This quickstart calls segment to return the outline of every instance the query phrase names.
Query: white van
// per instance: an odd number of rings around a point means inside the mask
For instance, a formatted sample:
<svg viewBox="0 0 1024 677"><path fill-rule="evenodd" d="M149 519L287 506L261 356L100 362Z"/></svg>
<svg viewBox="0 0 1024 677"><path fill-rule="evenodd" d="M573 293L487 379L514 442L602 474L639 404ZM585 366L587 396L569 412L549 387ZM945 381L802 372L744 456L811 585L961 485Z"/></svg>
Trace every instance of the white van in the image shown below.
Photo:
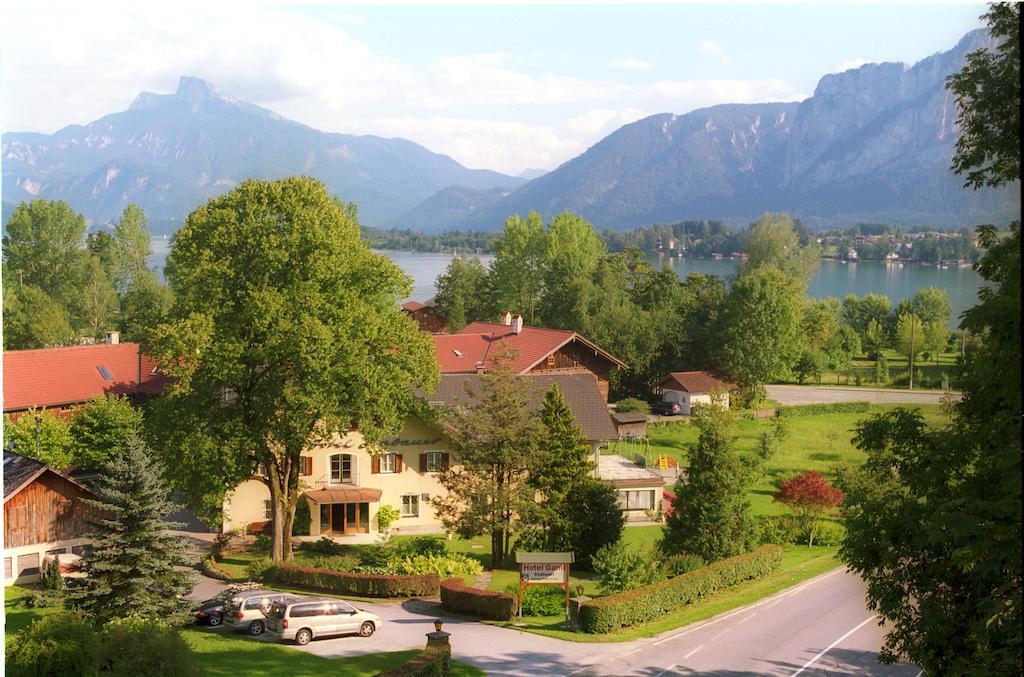
<svg viewBox="0 0 1024 677"><path fill-rule="evenodd" d="M300 645L305 645L315 638L348 634L357 634L362 637L369 637L380 627L382 622L379 616L356 608L347 602L333 598L302 598L297 600L284 600L274 603L267 613L266 630L269 634L282 640L290 640Z"/></svg>

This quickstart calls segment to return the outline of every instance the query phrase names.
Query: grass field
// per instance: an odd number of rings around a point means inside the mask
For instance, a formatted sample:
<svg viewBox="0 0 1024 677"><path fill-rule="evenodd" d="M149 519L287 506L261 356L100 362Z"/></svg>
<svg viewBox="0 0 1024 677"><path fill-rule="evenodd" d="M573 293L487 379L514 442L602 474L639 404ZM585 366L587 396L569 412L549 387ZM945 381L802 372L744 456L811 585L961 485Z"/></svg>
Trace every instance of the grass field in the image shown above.
<svg viewBox="0 0 1024 677"><path fill-rule="evenodd" d="M875 361L870 359L865 355L855 357L851 362L851 374L827 371L822 374L821 385L835 386L840 385L904 389L908 388L908 373L909 359L893 350L883 350L889 369L889 377L885 383L876 382L874 373ZM949 380L951 389L959 389L957 361L959 357L959 352L940 353L937 360L933 359L924 360L920 355L915 360L915 389L939 389L943 380ZM799 383L794 375L786 383ZM808 384L818 384L815 380L804 382Z"/></svg>
<svg viewBox="0 0 1024 677"><path fill-rule="evenodd" d="M211 677L236 677L240 675L286 674L290 677L315 677L326 674L348 677L368 677L405 663L419 652L413 651L378 653L335 659L327 659L304 652L288 646L251 639L244 636L213 632L191 627L183 629L183 637L196 653L197 663L202 669L202 674ZM4 602L6 619L5 638L7 645L13 636L28 626L36 618L59 611L57 607L27 608L19 604L27 589L17 586L5 588ZM476 677L485 673L472 666L452 660L451 674L463 677Z"/></svg>

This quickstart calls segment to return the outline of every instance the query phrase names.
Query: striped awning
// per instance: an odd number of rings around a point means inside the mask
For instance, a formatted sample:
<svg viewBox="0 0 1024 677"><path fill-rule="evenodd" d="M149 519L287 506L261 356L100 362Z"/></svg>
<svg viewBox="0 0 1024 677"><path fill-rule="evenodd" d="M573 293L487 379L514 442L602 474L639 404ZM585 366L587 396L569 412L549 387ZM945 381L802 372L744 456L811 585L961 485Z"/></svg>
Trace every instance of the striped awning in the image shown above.
<svg viewBox="0 0 1024 677"><path fill-rule="evenodd" d="M335 488L314 490L306 492L302 495L318 504L330 504L372 502L379 501L382 493L380 489L353 487L347 488Z"/></svg>

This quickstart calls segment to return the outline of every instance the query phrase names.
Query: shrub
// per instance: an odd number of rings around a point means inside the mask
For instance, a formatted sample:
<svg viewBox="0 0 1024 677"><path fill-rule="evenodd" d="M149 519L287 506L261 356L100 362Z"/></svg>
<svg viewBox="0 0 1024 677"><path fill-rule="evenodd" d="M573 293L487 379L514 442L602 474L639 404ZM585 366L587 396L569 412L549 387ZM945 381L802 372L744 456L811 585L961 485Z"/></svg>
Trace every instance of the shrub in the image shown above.
<svg viewBox="0 0 1024 677"><path fill-rule="evenodd" d="M436 574L418 575L383 575L339 572L326 569L292 566L278 566L274 573L274 580L280 583L301 586L323 592L342 595L354 595L372 597L412 597L437 595L439 587L439 578Z"/></svg>
<svg viewBox="0 0 1024 677"><path fill-rule="evenodd" d="M620 399L616 406L616 411L623 413L630 412L635 412L649 414L650 412L650 405L646 402L636 398L628 397Z"/></svg>
<svg viewBox="0 0 1024 677"><path fill-rule="evenodd" d="M681 553L668 557L663 563L663 569L667 577L673 577L694 571L702 568L706 566L705 561L699 555L687 553Z"/></svg>
<svg viewBox="0 0 1024 677"><path fill-rule="evenodd" d="M360 566L372 568L382 568L392 570L398 558L397 549L393 544L380 545L360 547L357 551L359 559Z"/></svg>
<svg viewBox="0 0 1024 677"><path fill-rule="evenodd" d="M358 556L348 553L332 556L319 556L308 558L303 558L301 562L297 562L297 564L311 568L324 569L341 572L350 572L360 565L360 560Z"/></svg>
<svg viewBox="0 0 1024 677"><path fill-rule="evenodd" d="M397 543L395 553L400 558L423 555L444 556L448 554L447 542L440 538L428 536L421 536L408 539Z"/></svg>
<svg viewBox="0 0 1024 677"><path fill-rule="evenodd" d="M376 517L378 529L380 533L386 537L390 535L390 528L393 523L399 519L401 515L399 510L395 507L389 504L383 504L378 510Z"/></svg>
<svg viewBox="0 0 1024 677"><path fill-rule="evenodd" d="M821 521L817 527L814 536L814 543L823 546L838 546L842 545L846 537L846 527L840 523L825 521ZM802 532L800 536L800 542L806 542L809 537L808 533Z"/></svg>
<svg viewBox="0 0 1024 677"><path fill-rule="evenodd" d="M852 401L850 402L841 402L817 404L786 406L780 407L778 411L778 416L783 417L793 417L810 416L822 414L843 413L864 413L869 411L871 403L862 401Z"/></svg>
<svg viewBox="0 0 1024 677"><path fill-rule="evenodd" d="M489 591L465 586L461 579L450 579L444 581L440 587L440 593L442 605L445 609L455 612L468 614L487 619L498 620L509 620L513 617L517 598L505 593Z"/></svg>
<svg viewBox="0 0 1024 677"><path fill-rule="evenodd" d="M235 580L234 576L229 572L219 567L217 561L213 552L205 554L200 562L200 568L204 575L217 579L228 581Z"/></svg>
<svg viewBox="0 0 1024 677"><path fill-rule="evenodd" d="M482 571L482 565L475 559L459 554L451 554L446 556L428 555L419 555L412 557L406 557L397 565L397 573L414 575L436 573L441 579L474 577Z"/></svg>
<svg viewBox="0 0 1024 677"><path fill-rule="evenodd" d="M527 616L564 616L566 610L565 605L566 601L564 589L560 586L550 585L531 585L525 587L523 592L522 615ZM513 583L506 587L506 591L518 600L519 588L519 583Z"/></svg>
<svg viewBox="0 0 1024 677"><path fill-rule="evenodd" d="M297 503L293 520L292 535L309 535L311 523L311 516L307 500L301 500Z"/></svg>
<svg viewBox="0 0 1024 677"><path fill-rule="evenodd" d="M592 560L594 571L602 576L599 587L603 594L610 594L640 587L661 579L661 571L656 567L650 566L650 558L637 551L630 550L621 542L602 547L594 556Z"/></svg>
<svg viewBox="0 0 1024 677"><path fill-rule="evenodd" d="M270 547L271 541L270 537L266 534L260 532L255 538L253 546L253 550L260 552L268 552Z"/></svg>
<svg viewBox="0 0 1024 677"><path fill-rule="evenodd" d="M41 573L41 579L42 587L46 590L58 592L63 592L66 588L65 582L61 574L59 561L56 555L44 560Z"/></svg>
<svg viewBox="0 0 1024 677"><path fill-rule="evenodd" d="M117 675L145 675L149 677L174 677L178 675L196 674L197 666L193 651L177 630L155 621L132 618L113 620L105 625L102 634L103 643L98 654L99 670Z"/></svg>
<svg viewBox="0 0 1024 677"><path fill-rule="evenodd" d="M252 581L262 581L267 580L273 577L273 570L275 567L273 561L268 558L261 558L250 563L247 568L247 578Z"/></svg>
<svg viewBox="0 0 1024 677"><path fill-rule="evenodd" d="M36 620L26 629L11 639L6 651L6 674L15 677L62 677L69 675L92 677L98 674L98 653L100 649L99 635L79 614L71 612L61 612L42 617Z"/></svg>
<svg viewBox="0 0 1024 677"><path fill-rule="evenodd" d="M575 554L575 564L581 568L591 568L594 555L603 547L620 540L624 524L623 512L618 504L618 491L609 484L592 478L575 485L568 493L564 502L564 512L574 517L565 523L567 530L563 540L568 543Z"/></svg>
<svg viewBox="0 0 1024 677"><path fill-rule="evenodd" d="M56 607L64 606L64 591L41 589L29 589L20 601L21 605L28 608L44 608L58 606Z"/></svg>
<svg viewBox="0 0 1024 677"><path fill-rule="evenodd" d="M608 633L622 628L647 622L700 600L716 591L746 580L756 579L772 572L781 564L782 548L776 545L765 545L751 552L719 561L704 568L654 584L585 602L580 606L579 623L582 631L590 633Z"/></svg>
<svg viewBox="0 0 1024 677"><path fill-rule="evenodd" d="M321 537L318 541L306 545L306 549L322 554L329 555L337 555L343 553L344 547L327 537Z"/></svg>
<svg viewBox="0 0 1024 677"><path fill-rule="evenodd" d="M783 545L801 542L806 540L806 534L795 516L789 515L762 517L758 526L758 540L760 544L772 544Z"/></svg>

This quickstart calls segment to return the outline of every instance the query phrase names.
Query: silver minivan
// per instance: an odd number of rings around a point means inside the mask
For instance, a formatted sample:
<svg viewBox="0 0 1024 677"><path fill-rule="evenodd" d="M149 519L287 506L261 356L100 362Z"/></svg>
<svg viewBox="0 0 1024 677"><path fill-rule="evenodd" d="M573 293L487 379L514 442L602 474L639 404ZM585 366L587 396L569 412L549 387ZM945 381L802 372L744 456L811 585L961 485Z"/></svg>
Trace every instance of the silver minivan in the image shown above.
<svg viewBox="0 0 1024 677"><path fill-rule="evenodd" d="M262 589L239 592L225 601L223 621L225 627L235 630L245 630L251 635L256 636L262 634L266 626L266 613L274 603L300 599L297 595Z"/></svg>
<svg viewBox="0 0 1024 677"><path fill-rule="evenodd" d="M363 637L369 637L380 627L382 620L375 614L360 610L345 601L333 598L304 598L294 600L284 600L274 603L267 614L266 629L269 635L285 640L293 640L296 644L305 645L315 638L348 634L357 634Z"/></svg>

